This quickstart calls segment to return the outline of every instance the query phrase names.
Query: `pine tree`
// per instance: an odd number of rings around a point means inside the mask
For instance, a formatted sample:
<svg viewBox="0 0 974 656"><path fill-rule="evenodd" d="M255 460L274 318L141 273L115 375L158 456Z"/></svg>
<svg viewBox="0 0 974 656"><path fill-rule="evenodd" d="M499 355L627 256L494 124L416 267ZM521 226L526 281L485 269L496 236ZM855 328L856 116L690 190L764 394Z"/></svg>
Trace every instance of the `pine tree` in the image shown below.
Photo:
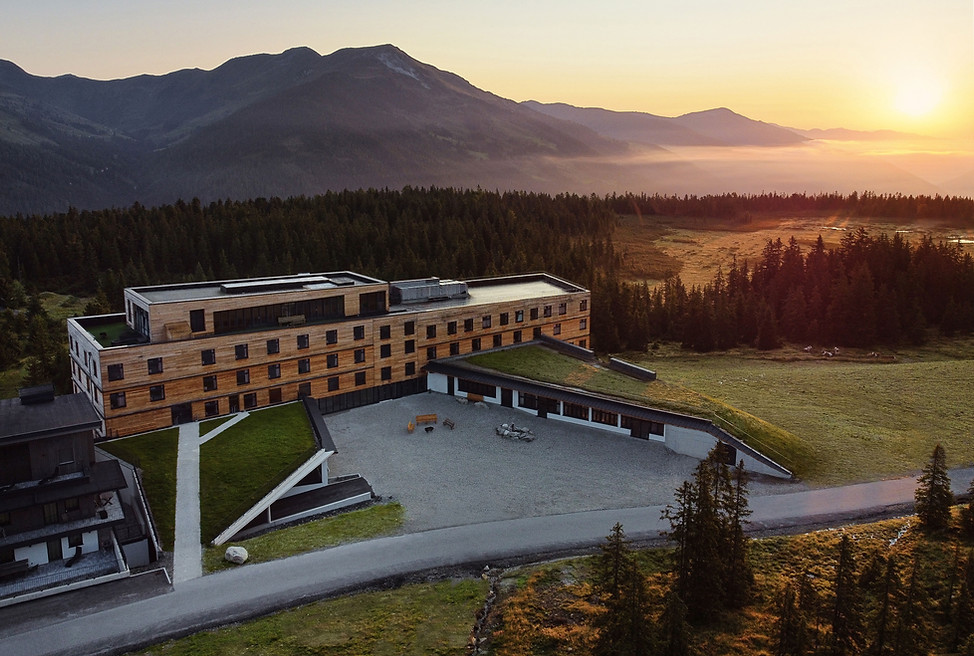
<svg viewBox="0 0 974 656"><path fill-rule="evenodd" d="M968 638L974 634L974 549L971 549L968 554L964 570L964 574L957 600L953 618L954 630L952 645L955 651L967 642Z"/></svg>
<svg viewBox="0 0 974 656"><path fill-rule="evenodd" d="M799 595L796 591L796 582L792 581L786 586L782 592L778 607L778 617L775 630L776 635L775 656L802 656L808 652L809 646L807 620L799 605Z"/></svg>
<svg viewBox="0 0 974 656"><path fill-rule="evenodd" d="M687 608L674 586L671 585L670 589L666 596L664 609L660 619L662 653L668 656L686 656L689 652L689 627L687 621Z"/></svg>
<svg viewBox="0 0 974 656"><path fill-rule="evenodd" d="M616 523L602 546L602 553L596 563L596 585L605 595L605 612L594 622L599 633L592 653L605 656L616 655L643 656L651 653L653 644L652 624L647 621L648 591L646 581L632 554L629 541L624 534L621 524Z"/></svg>
<svg viewBox="0 0 974 656"><path fill-rule="evenodd" d="M919 564L914 561L912 569L909 586L898 614L899 615L893 634L892 651L898 656L914 656L923 652L926 644L926 598L923 592L921 584L918 579Z"/></svg>
<svg viewBox="0 0 974 656"><path fill-rule="evenodd" d="M858 589L855 574L855 560L849 535L843 535L840 545L836 576L830 646L829 653L835 656L853 655L860 653L861 623Z"/></svg>
<svg viewBox="0 0 974 656"><path fill-rule="evenodd" d="M974 538L974 479L966 491L969 498L967 505L962 508L960 514L960 528L963 535L968 538Z"/></svg>
<svg viewBox="0 0 974 656"><path fill-rule="evenodd" d="M938 443L935 447L929 461L918 480L918 484L915 494L915 509L921 527L928 532L941 531L949 527L951 516L951 510L954 500L950 487L950 481L946 463L946 455L942 445Z"/></svg>

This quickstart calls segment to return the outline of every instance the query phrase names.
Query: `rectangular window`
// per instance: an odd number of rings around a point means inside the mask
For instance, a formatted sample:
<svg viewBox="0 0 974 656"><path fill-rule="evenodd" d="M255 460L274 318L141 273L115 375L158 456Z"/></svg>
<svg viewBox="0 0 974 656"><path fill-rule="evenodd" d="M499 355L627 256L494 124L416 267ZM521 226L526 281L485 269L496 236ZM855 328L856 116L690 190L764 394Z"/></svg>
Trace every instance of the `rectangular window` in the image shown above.
<svg viewBox="0 0 974 656"><path fill-rule="evenodd" d="M430 346L432 347L427 347L426 352L426 356L428 360L434 360L437 356L437 350L435 346Z"/></svg>
<svg viewBox="0 0 974 656"><path fill-rule="evenodd" d="M415 352L415 340L406 340L404 348L406 354L413 353Z"/></svg>
<svg viewBox="0 0 974 656"><path fill-rule="evenodd" d="M57 501L44 504L43 509L45 525L54 524L59 521L59 517L57 505Z"/></svg>
<svg viewBox="0 0 974 656"><path fill-rule="evenodd" d="M522 310L519 310L515 311L515 321L516 323L520 323L524 321L524 311Z"/></svg>
<svg viewBox="0 0 974 656"><path fill-rule="evenodd" d="M361 340L365 338L365 326L361 325L353 327L353 340Z"/></svg>
<svg viewBox="0 0 974 656"><path fill-rule="evenodd" d="M389 325L380 326L380 339L390 339L391 335L391 328Z"/></svg>
<svg viewBox="0 0 974 656"><path fill-rule="evenodd" d="M465 332L469 332L473 330L474 328L474 320L471 318L469 318L464 320L464 328Z"/></svg>
<svg viewBox="0 0 974 656"><path fill-rule="evenodd" d="M458 390L470 394L474 394L482 396L486 398L496 398L497 390L496 386L491 385L468 380L458 377L457 382Z"/></svg>
<svg viewBox="0 0 974 656"><path fill-rule="evenodd" d="M68 536L68 544L69 548L75 548L83 546L83 537L81 533L76 533Z"/></svg>
<svg viewBox="0 0 974 656"><path fill-rule="evenodd" d="M460 354L460 346L459 342L452 342L450 345L450 354L451 356Z"/></svg>
<svg viewBox="0 0 974 656"><path fill-rule="evenodd" d="M580 320L579 325L579 329L582 330L586 330L587 328L587 319L584 319L584 318Z"/></svg>
<svg viewBox="0 0 974 656"><path fill-rule="evenodd" d="M579 306L580 311L587 311L588 303L588 301L584 299L580 301Z"/></svg>
<svg viewBox="0 0 974 656"><path fill-rule="evenodd" d="M437 329L436 325L427 325L426 328L426 339L432 339L436 337L436 329Z"/></svg>
<svg viewBox="0 0 974 656"><path fill-rule="evenodd" d="M327 357L327 368L333 368L338 367L339 361L338 354L328 354Z"/></svg>
<svg viewBox="0 0 974 656"><path fill-rule="evenodd" d="M584 340L579 340L579 344L578 345L582 348L586 348L587 346L587 341L583 339Z"/></svg>
<svg viewBox="0 0 974 656"><path fill-rule="evenodd" d="M509 323L509 313L505 312L500 314L499 321L500 321L500 325L508 325Z"/></svg>
<svg viewBox="0 0 974 656"><path fill-rule="evenodd" d="M305 349L309 348L309 334L302 334L297 336L297 349Z"/></svg>
<svg viewBox="0 0 974 656"><path fill-rule="evenodd" d="M239 344L235 346L235 359L238 360L247 359L249 356L249 348L248 344Z"/></svg>
<svg viewBox="0 0 974 656"><path fill-rule="evenodd" d="M597 423L614 426L618 426L618 415L615 413L608 412L593 408L592 410L591 421Z"/></svg>
<svg viewBox="0 0 974 656"><path fill-rule="evenodd" d="M236 379L238 385L242 385L249 384L250 380L249 369L244 369L236 371Z"/></svg>
<svg viewBox="0 0 974 656"><path fill-rule="evenodd" d="M202 365L211 365L216 363L215 350L213 349L206 349L201 351L201 359Z"/></svg>
<svg viewBox="0 0 974 656"><path fill-rule="evenodd" d="M415 375L416 366L415 368L415 362L407 362L405 365L405 376L411 376Z"/></svg>
<svg viewBox="0 0 974 656"><path fill-rule="evenodd" d="M538 406L538 398L536 395L524 393L518 393L518 405L525 408L537 410Z"/></svg>
<svg viewBox="0 0 974 656"><path fill-rule="evenodd" d="M307 382L298 384L298 397L310 397L312 390L310 382Z"/></svg>
<svg viewBox="0 0 974 656"><path fill-rule="evenodd" d="M472 351L477 352L481 350L481 337L471 339L471 347Z"/></svg>
<svg viewBox="0 0 974 656"><path fill-rule="evenodd" d="M214 391L218 389L217 380L217 375L211 375L209 376L203 376L203 390L208 392L209 391Z"/></svg>
<svg viewBox="0 0 974 656"><path fill-rule="evenodd" d="M279 363L276 363L268 365L268 379L276 379L281 377L281 366Z"/></svg>
<svg viewBox="0 0 974 656"><path fill-rule="evenodd" d="M517 344L522 342L522 330L518 330L513 332L513 343Z"/></svg>
<svg viewBox="0 0 974 656"><path fill-rule="evenodd" d="M560 323L556 323L553 327L553 335L560 335L561 333L561 325Z"/></svg>
<svg viewBox="0 0 974 656"><path fill-rule="evenodd" d="M485 329L492 327L492 319L491 315L487 315L482 317L482 328Z"/></svg>
<svg viewBox="0 0 974 656"><path fill-rule="evenodd" d="M326 344L331 345L337 344L338 340L337 331L338 330L333 330L335 329L326 331Z"/></svg>
<svg viewBox="0 0 974 656"><path fill-rule="evenodd" d="M190 311L190 326L192 332L201 332L205 331L205 323L204 310L200 309Z"/></svg>
<svg viewBox="0 0 974 656"><path fill-rule="evenodd" d="M447 331L448 335L453 335L457 334L457 321L452 321L447 323Z"/></svg>
<svg viewBox="0 0 974 656"><path fill-rule="evenodd" d="M387 344L380 345L380 358L387 358L391 356L391 345Z"/></svg>
<svg viewBox="0 0 974 656"><path fill-rule="evenodd" d="M537 320L539 317L539 309L535 307L530 309L530 319L533 320Z"/></svg>
<svg viewBox="0 0 974 656"><path fill-rule="evenodd" d="M124 379L124 369L123 364L109 364L108 367L108 380L111 381L120 380Z"/></svg>
<svg viewBox="0 0 974 656"><path fill-rule="evenodd" d="M116 393L110 393L110 407L113 409L118 409L126 407L126 399L125 392L120 392Z"/></svg>
<svg viewBox="0 0 974 656"><path fill-rule="evenodd" d="M364 363L366 359L365 348L361 349L356 349L354 352L354 363Z"/></svg>
<svg viewBox="0 0 974 656"><path fill-rule="evenodd" d="M280 352L280 348L279 339L271 339L266 341L266 351L268 355L278 354Z"/></svg>
<svg viewBox="0 0 974 656"><path fill-rule="evenodd" d="M566 402L564 405L564 415L568 417L576 418L585 420L589 420L589 408L585 406Z"/></svg>
<svg viewBox="0 0 974 656"><path fill-rule="evenodd" d="M366 372L362 371L355 373L355 386L361 386L366 384Z"/></svg>
<svg viewBox="0 0 974 656"><path fill-rule="evenodd" d="M392 377L391 372L391 367L383 367L381 370L381 380L385 381L387 380L391 380Z"/></svg>
<svg viewBox="0 0 974 656"><path fill-rule="evenodd" d="M538 326L533 328L533 338L536 339L540 338L542 335L542 327Z"/></svg>
<svg viewBox="0 0 974 656"><path fill-rule="evenodd" d="M269 403L273 404L282 402L282 388L272 388L268 390L269 398Z"/></svg>
<svg viewBox="0 0 974 656"><path fill-rule="evenodd" d="M547 305L545 306L544 307L543 315L546 319L547 318L552 316L552 307L551 305Z"/></svg>
<svg viewBox="0 0 974 656"><path fill-rule="evenodd" d="M493 347L497 348L502 346L502 335L500 334L495 334L492 339L492 343Z"/></svg>
<svg viewBox="0 0 974 656"><path fill-rule="evenodd" d="M243 397L244 408L247 409L255 408L257 405L257 393L246 393Z"/></svg>
<svg viewBox="0 0 974 656"><path fill-rule="evenodd" d="M165 392L164 385L157 385L149 387L149 393L150 401L160 401L165 399Z"/></svg>
<svg viewBox="0 0 974 656"><path fill-rule="evenodd" d="M306 358L298 361L298 374L305 374L310 372L310 358Z"/></svg>
<svg viewBox="0 0 974 656"><path fill-rule="evenodd" d="M559 304L558 309L558 314L561 315L565 315L567 312L567 303L563 302Z"/></svg>
<svg viewBox="0 0 974 656"><path fill-rule="evenodd" d="M339 377L336 376L328 378L327 387L330 392L339 390Z"/></svg>
<svg viewBox="0 0 974 656"><path fill-rule="evenodd" d="M215 416L219 414L219 400L213 400L211 401L206 401L204 404L204 412L205 416L210 417Z"/></svg>
<svg viewBox="0 0 974 656"><path fill-rule="evenodd" d="M150 375L163 373L163 361L161 357L154 358L149 358L147 361L147 368Z"/></svg>
<svg viewBox="0 0 974 656"><path fill-rule="evenodd" d="M404 322L404 334L406 336L415 334L415 321L411 321Z"/></svg>

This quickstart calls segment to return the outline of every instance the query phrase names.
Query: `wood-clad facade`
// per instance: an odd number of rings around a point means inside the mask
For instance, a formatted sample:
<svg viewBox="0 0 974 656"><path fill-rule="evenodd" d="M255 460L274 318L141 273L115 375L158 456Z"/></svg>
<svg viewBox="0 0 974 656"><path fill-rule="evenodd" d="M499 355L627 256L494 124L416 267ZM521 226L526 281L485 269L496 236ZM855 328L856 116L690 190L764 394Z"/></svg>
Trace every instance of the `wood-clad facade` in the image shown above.
<svg viewBox="0 0 974 656"><path fill-rule="evenodd" d="M103 436L121 436L297 399L304 394L323 399L357 390L406 383L409 389L425 389L426 362L434 359L526 342L542 334L583 346L589 346L590 291L545 273L456 282L433 279L389 283L349 272L266 278L125 289L126 313L69 319L68 323L74 390L87 394L103 421Z"/></svg>

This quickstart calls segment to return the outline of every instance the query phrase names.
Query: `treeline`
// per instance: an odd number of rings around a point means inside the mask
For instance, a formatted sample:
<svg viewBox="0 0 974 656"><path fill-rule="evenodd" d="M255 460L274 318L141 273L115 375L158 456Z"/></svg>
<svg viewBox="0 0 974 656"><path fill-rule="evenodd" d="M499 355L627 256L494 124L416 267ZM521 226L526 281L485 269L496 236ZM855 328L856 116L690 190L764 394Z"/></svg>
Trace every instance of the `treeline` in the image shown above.
<svg viewBox="0 0 974 656"><path fill-rule="evenodd" d="M631 214L705 218L736 219L745 223L751 219L753 213L834 213L850 217L876 217L906 220L948 220L953 223L974 222L974 199L961 196L881 194L866 191L847 195L836 193L807 194L803 193L784 194L774 193L751 194L689 195L679 196L636 194L612 195L607 198L612 210L623 215Z"/></svg>
<svg viewBox="0 0 974 656"><path fill-rule="evenodd" d="M598 343L605 350L642 350L654 340L679 341L684 347L703 352L750 344L762 349L776 348L784 338L792 342L859 347L922 342L931 326L947 336L974 331L974 259L955 243L935 243L925 236L915 245L898 234L872 236L863 228L845 235L837 248L827 250L821 238L806 253L793 237L785 246L780 239L768 242L757 263L736 262L726 274L720 269L710 283L687 289L678 276L655 288L621 283L610 277L600 281L592 308L604 304L611 316L625 316L627 320L608 329Z"/></svg>

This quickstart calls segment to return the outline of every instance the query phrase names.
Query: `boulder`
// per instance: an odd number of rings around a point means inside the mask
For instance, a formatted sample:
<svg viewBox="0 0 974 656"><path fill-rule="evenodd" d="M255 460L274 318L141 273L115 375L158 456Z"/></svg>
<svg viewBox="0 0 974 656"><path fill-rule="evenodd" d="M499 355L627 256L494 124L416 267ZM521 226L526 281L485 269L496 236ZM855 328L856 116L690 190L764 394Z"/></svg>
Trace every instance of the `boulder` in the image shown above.
<svg viewBox="0 0 974 656"><path fill-rule="evenodd" d="M224 557L226 561L239 565L245 563L249 556L248 552L245 548L238 546L231 546L226 549Z"/></svg>

